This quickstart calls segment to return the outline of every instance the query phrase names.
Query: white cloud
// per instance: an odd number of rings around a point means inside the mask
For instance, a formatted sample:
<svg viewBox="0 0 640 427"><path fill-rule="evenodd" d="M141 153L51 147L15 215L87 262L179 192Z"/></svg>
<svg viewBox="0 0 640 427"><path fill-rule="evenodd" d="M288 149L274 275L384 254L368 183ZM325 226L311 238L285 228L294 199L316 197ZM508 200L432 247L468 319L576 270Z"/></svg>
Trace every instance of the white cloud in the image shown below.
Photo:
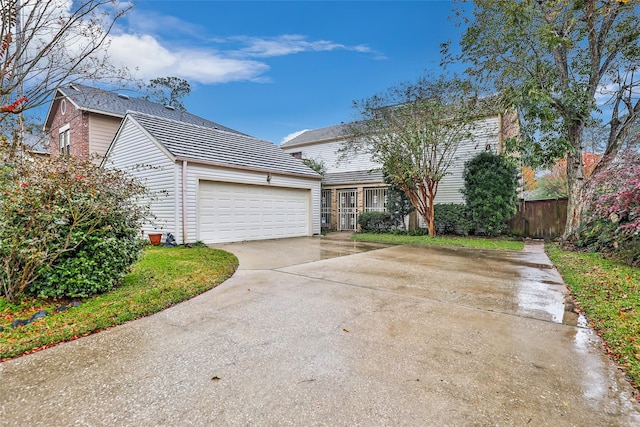
<svg viewBox="0 0 640 427"><path fill-rule="evenodd" d="M173 75L188 79L193 82L208 84L235 81L257 80L265 72L269 69L268 65L256 61L228 58L211 51L179 47L171 49L164 46L155 38L150 35L135 35L123 34L112 36L109 49L110 59L114 65L126 67L132 71L137 70L135 74L137 78L149 79L162 75Z"/></svg>
<svg viewBox="0 0 640 427"><path fill-rule="evenodd" d="M149 35L135 35L124 34L116 36L112 36L110 41L109 52L111 62L116 65L122 65L132 69L138 68L142 74L148 74L157 76L159 71L173 67L177 62L177 58L175 53L171 52L160 44L156 39Z"/></svg>
<svg viewBox="0 0 640 427"><path fill-rule="evenodd" d="M140 14L134 8L124 22L128 23L129 29L125 32L120 26L110 36L109 56L114 65L127 68L134 73L136 78L149 79L164 75L171 75L184 78L194 83L210 84L240 81L267 82L272 81L265 75L270 69L265 58L290 55L305 52L325 52L339 50L370 54L376 59L384 59L383 55L362 44L352 46L325 40L310 40L305 35L289 34L272 37L235 36L231 37L210 37L207 33L207 29L172 16L167 16L154 13ZM170 42L164 39L163 34L171 34Z"/></svg>
<svg viewBox="0 0 640 427"><path fill-rule="evenodd" d="M306 132L310 129L304 129L299 131L291 133L286 136L281 140L280 145L281 145L302 134L305 132Z"/></svg>
<svg viewBox="0 0 640 427"><path fill-rule="evenodd" d="M377 53L365 45L350 46L325 40L308 41L306 36L300 35L283 35L275 37L249 37L241 36L230 38L230 40L235 40L247 45L233 53L238 56L259 57L268 57L281 56L306 52L315 52L341 50L354 51L362 53Z"/></svg>

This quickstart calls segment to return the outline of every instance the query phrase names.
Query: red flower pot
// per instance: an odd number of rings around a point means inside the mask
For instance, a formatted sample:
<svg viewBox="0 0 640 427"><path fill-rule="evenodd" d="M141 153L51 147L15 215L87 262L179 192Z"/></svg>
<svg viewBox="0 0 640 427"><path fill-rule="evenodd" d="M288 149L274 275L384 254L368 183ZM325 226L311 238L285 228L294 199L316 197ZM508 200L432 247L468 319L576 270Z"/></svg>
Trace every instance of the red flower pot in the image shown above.
<svg viewBox="0 0 640 427"><path fill-rule="evenodd" d="M162 236L162 233L149 233L148 236L150 241L152 245L156 246L160 245Z"/></svg>

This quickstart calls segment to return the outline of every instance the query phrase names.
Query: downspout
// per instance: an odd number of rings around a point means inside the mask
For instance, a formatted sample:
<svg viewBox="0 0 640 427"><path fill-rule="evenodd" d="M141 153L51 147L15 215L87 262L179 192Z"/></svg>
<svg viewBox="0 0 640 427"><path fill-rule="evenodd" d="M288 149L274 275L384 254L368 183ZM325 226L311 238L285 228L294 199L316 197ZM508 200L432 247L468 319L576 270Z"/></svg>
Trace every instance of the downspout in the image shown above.
<svg viewBox="0 0 640 427"><path fill-rule="evenodd" d="M187 190L187 161L183 159L182 166L182 219L182 243L185 244L187 243Z"/></svg>
<svg viewBox="0 0 640 427"><path fill-rule="evenodd" d="M505 151L504 148L504 132L503 125L504 127L503 119L503 115L502 113L498 113L498 145L496 154L499 154Z"/></svg>

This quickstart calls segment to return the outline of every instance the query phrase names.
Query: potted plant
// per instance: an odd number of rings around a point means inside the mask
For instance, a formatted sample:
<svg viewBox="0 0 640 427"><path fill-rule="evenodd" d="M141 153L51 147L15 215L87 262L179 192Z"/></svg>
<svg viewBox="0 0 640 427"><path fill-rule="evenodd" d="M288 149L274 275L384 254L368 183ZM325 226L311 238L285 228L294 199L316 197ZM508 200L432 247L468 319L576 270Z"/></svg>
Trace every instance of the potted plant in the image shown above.
<svg viewBox="0 0 640 427"><path fill-rule="evenodd" d="M150 233L149 232L148 237L152 245L156 246L160 245L162 237L162 233L161 233L153 232L155 233Z"/></svg>

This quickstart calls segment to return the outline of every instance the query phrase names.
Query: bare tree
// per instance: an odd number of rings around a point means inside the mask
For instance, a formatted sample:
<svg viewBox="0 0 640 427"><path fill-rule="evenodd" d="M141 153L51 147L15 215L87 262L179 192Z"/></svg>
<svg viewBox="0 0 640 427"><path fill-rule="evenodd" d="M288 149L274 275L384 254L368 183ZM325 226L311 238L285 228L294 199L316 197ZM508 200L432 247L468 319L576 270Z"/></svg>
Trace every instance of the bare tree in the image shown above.
<svg viewBox="0 0 640 427"><path fill-rule="evenodd" d="M132 7L130 3L111 0L62 1L58 0L0 0L2 11L0 31L0 77L2 84L0 91L0 125L10 114L18 114L46 103L55 89L62 84L88 80L113 79L126 73L126 70L118 69L108 63L106 52L109 34L118 19Z"/></svg>
<svg viewBox="0 0 640 427"><path fill-rule="evenodd" d="M435 79L423 77L414 82L402 84L365 100L353 102L361 118L348 127L348 139L342 148L344 156L351 151L368 153L372 160L382 164L385 176L407 195L415 209L424 219L432 236L436 234L434 219L434 202L440 181L448 174L448 170L456 158L456 152L461 143L472 140L477 117L477 98L470 84L455 78L449 79L443 76Z"/></svg>

